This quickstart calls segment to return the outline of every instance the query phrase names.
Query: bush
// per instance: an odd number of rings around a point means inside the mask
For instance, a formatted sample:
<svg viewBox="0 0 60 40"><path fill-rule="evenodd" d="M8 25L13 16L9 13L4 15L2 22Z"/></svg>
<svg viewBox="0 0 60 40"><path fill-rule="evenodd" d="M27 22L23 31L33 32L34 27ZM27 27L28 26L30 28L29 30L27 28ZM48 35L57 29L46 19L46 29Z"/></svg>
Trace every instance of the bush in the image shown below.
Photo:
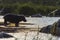
<svg viewBox="0 0 60 40"><path fill-rule="evenodd" d="M56 9L59 9L60 7L58 6L59 7L55 6L49 6L43 5L39 4L41 5L38 4L38 5L31 2L23 3L16 2L18 3L8 4L0 4L0 7L6 8L4 10L6 11L2 13L2 15L6 13L10 13L19 14L29 15L27 16L40 13L41 14L45 16L46 16L51 12Z"/></svg>
<svg viewBox="0 0 60 40"><path fill-rule="evenodd" d="M34 9L34 8L28 6L24 6L20 8L22 9L19 10L19 14L23 14L27 16L28 14L28 16L31 15L35 14L36 12Z"/></svg>

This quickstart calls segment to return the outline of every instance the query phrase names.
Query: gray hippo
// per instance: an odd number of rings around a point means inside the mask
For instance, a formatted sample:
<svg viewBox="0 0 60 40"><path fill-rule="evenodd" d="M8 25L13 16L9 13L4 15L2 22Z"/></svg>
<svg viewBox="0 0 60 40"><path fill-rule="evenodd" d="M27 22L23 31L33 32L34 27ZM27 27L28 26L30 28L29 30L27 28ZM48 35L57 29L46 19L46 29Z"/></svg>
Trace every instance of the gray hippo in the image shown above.
<svg viewBox="0 0 60 40"><path fill-rule="evenodd" d="M27 21L25 17L20 15L12 14L7 14L3 17L4 19L4 24L6 27L7 23L7 22L14 23L15 23L15 26L18 27L19 25L18 26L19 22L23 21L26 22Z"/></svg>

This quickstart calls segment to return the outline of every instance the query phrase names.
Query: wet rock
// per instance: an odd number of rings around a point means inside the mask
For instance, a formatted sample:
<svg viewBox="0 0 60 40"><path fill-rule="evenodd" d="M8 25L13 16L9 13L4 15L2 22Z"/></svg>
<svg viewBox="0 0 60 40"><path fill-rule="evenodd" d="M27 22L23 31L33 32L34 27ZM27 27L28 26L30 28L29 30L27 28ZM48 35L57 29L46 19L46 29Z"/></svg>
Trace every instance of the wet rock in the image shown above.
<svg viewBox="0 0 60 40"><path fill-rule="evenodd" d="M48 25L48 26L42 28L39 32L46 33L50 33L50 30L52 25Z"/></svg>
<svg viewBox="0 0 60 40"><path fill-rule="evenodd" d="M0 38L9 38L14 36L4 33L0 33Z"/></svg>
<svg viewBox="0 0 60 40"><path fill-rule="evenodd" d="M56 36L60 36L60 18L57 22L53 23L53 25L50 30L51 34Z"/></svg>

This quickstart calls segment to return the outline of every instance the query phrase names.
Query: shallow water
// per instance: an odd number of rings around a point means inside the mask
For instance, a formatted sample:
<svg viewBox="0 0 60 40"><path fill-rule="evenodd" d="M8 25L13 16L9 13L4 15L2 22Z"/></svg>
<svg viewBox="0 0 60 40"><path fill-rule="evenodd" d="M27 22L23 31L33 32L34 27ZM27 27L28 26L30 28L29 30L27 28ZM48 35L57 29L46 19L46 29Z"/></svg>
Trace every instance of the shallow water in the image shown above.
<svg viewBox="0 0 60 40"><path fill-rule="evenodd" d="M27 18L27 22L35 24L41 27L45 27L45 26L53 24L53 23L58 21L60 18L60 17L43 17L39 18L35 17L27 17L26 20Z"/></svg>
<svg viewBox="0 0 60 40"><path fill-rule="evenodd" d="M25 23L32 23L32 24L39 25L40 27L44 27L45 26L53 24L54 22L58 21L60 19L60 17L26 17L27 20L27 22L25 22ZM0 16L0 22L3 22L4 21L3 16ZM24 22L23 23L24 23Z"/></svg>
<svg viewBox="0 0 60 40"><path fill-rule="evenodd" d="M16 40L60 40L60 37L56 37L51 35L51 34L40 33L38 34L37 30L36 32L34 31L24 31L26 32L13 33L7 33L14 36L15 39L16 37ZM31 26L38 27L39 25L40 28L44 27L48 25L50 25L59 20L60 18L60 17L43 17L39 18L35 17L26 17L27 21L28 22L25 22L26 23L31 23L36 25L24 25L28 27L30 26L31 29L33 27ZM4 21L1 16L0 21L3 22ZM24 22L20 22L23 23L25 23Z"/></svg>
<svg viewBox="0 0 60 40"><path fill-rule="evenodd" d="M50 34L41 33L37 34L39 33L32 31L28 31L30 32L25 32L13 33L9 33L7 34L13 35L15 39L20 40L60 40L60 37L53 36Z"/></svg>
<svg viewBox="0 0 60 40"><path fill-rule="evenodd" d="M36 27L36 26L39 26L41 28L51 24L50 25L53 24L54 22L57 22L60 19L60 17L41 17L39 18L39 17L26 17L27 20L27 22L21 22L21 23L30 23L35 25L24 25L24 26L26 26L26 27ZM0 16L0 22L4 22L4 19L2 19L3 18L3 16L2 17ZM23 26L23 25L22 26Z"/></svg>

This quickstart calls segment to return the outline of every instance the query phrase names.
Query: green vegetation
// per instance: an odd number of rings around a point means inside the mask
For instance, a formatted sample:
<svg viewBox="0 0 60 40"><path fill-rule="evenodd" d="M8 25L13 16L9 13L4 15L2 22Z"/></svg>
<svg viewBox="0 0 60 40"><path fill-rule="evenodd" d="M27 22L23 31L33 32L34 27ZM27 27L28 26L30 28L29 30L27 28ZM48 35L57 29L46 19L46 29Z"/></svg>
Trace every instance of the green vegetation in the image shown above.
<svg viewBox="0 0 60 40"><path fill-rule="evenodd" d="M27 16L28 14L28 16L31 15L39 13L46 16L52 11L56 9L60 9L60 1L58 0L0 0L0 9L4 8L3 12L0 14L3 15L7 13L12 13L19 14L23 14Z"/></svg>

